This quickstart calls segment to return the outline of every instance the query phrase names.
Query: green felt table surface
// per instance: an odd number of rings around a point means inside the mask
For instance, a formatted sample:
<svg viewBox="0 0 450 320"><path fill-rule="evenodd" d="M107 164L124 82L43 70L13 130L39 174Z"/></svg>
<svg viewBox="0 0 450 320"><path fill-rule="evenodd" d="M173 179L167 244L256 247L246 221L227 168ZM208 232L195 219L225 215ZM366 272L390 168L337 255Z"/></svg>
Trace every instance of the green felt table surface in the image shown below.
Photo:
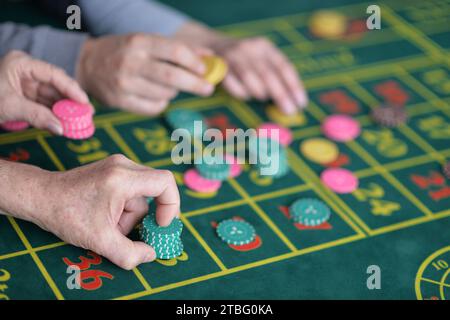
<svg viewBox="0 0 450 320"><path fill-rule="evenodd" d="M289 56L301 74L308 89L311 102L306 111L296 118L282 118L264 103L236 101L221 90L208 99L182 95L170 106L187 108L201 112L213 126L223 129L236 127L249 128L268 121L290 121L294 139L288 150L290 173L282 179L261 178L252 167L246 167L241 177L226 181L217 193L204 195L191 192L183 185L182 176L188 165L174 165L170 159L171 148L170 129L161 117L149 118L122 112L99 105L95 121L97 129L95 136L87 141L72 141L33 129L17 133L0 132L0 156L9 160L26 162L51 170L66 170L119 153L152 167L170 169L176 174L182 199L183 238L185 253L179 258L142 265L132 271L124 271L97 255L64 243L52 235L27 222L0 216L0 299L206 299L283 299L347 298L352 299L444 299L450 297L450 181L442 176L441 167L450 156L450 29L449 24L450 2L436 0L417 3L402 1L380 2L383 29L348 35L342 40L328 41L315 38L308 30L308 17L319 7L328 7L345 13L355 27L365 22L368 3L356 1L202 1L171 0L167 3L235 37L267 36ZM351 194L337 195L323 186L319 177L325 166L310 162L300 153L299 145L306 139L321 136L320 121L331 113L349 113L361 122L363 132L355 141L339 144L341 166L353 171L360 179L359 189ZM327 203L333 213L327 224L311 230L295 224L287 217L286 208L299 197L316 197ZM231 247L220 241L215 232L216 223L231 217L243 219L255 226L258 239L244 247ZM57 27L62 25L32 5L31 1L1 3L0 21L11 20L35 25L46 23ZM405 104L410 117L408 123L395 129L379 128L368 116L371 109L384 102ZM83 274L83 289L71 291L67 286L67 265L87 261ZM373 290L367 288L368 266L377 265L381 271L381 288Z"/></svg>

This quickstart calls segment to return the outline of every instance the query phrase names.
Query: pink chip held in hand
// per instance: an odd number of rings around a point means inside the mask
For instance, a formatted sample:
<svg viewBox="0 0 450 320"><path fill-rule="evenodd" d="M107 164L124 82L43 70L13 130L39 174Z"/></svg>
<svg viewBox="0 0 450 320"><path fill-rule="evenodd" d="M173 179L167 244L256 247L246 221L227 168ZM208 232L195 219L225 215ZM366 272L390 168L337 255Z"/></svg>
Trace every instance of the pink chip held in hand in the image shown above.
<svg viewBox="0 0 450 320"><path fill-rule="evenodd" d="M184 182L187 187L194 191L202 193L210 193L219 190L222 184L220 180L209 180L204 178L200 175L196 169L190 169L184 173Z"/></svg>
<svg viewBox="0 0 450 320"><path fill-rule="evenodd" d="M328 117L323 121L322 126L322 131L326 137L332 140L340 142L344 142L353 140L358 137L361 131L360 125L358 121L347 115L336 114Z"/></svg>
<svg viewBox="0 0 450 320"><path fill-rule="evenodd" d="M358 188L359 182L357 177L350 171L346 169L338 168L328 168L322 172L321 177L322 182L329 188L333 191L337 193L342 194L350 193L354 191Z"/></svg>
<svg viewBox="0 0 450 320"><path fill-rule="evenodd" d="M71 100L65 99L59 101L55 103L52 109L53 113L61 120L74 121L88 121L92 117L93 113L92 107L90 105L78 103Z"/></svg>
<svg viewBox="0 0 450 320"><path fill-rule="evenodd" d="M279 134L278 142L282 145L284 146L288 146L292 141L293 140L292 133L288 128L286 128L274 123L263 123L257 128L257 132L258 136L262 136L271 138L275 137L275 130L278 130ZM260 130L262 129L266 129L264 131Z"/></svg>

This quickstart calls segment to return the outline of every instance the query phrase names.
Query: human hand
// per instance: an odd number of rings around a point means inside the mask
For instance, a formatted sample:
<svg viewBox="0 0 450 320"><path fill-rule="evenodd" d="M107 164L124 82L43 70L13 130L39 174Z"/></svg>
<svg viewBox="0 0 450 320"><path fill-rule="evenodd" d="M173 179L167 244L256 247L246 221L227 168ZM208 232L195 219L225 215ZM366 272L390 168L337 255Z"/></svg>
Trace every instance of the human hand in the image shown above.
<svg viewBox="0 0 450 320"><path fill-rule="evenodd" d="M51 232L68 243L96 252L122 268L129 270L142 263L151 261L155 259L154 249L143 242L130 240L126 236L148 212L146 197L154 197L156 205L156 216L158 224L165 226L169 225L174 217L179 215L180 207L180 199L175 180L171 172L163 170L156 170L135 163L121 155L115 155L106 159L65 172L47 172L40 180L39 191L34 190L26 194L34 198L33 203L35 204L29 214L18 215L18 217L27 219L37 224L42 228ZM18 206L17 201L11 201L10 206ZM12 211L21 212L20 208ZM39 177L39 173L32 176Z"/></svg>
<svg viewBox="0 0 450 320"><path fill-rule="evenodd" d="M72 79L62 70L54 66L32 58L28 55L19 51L12 51L5 56L0 62L0 123L10 121L26 121L36 128L46 129L57 135L62 135L63 130L59 121L54 115L50 109L54 102L63 98L68 98L78 102L88 104L89 100L86 94L79 86L76 81Z"/></svg>
<svg viewBox="0 0 450 320"><path fill-rule="evenodd" d="M85 89L106 104L116 106L122 109L146 115L155 115L162 112L179 91L184 91L203 96L207 96L213 93L214 87L205 81L202 76L206 70L201 58L202 55L210 54L210 50L199 48L194 49L176 40L163 38L158 36L141 34L133 34L121 36L110 36L88 40L83 47L77 69L77 78Z"/></svg>
<svg viewBox="0 0 450 320"><path fill-rule="evenodd" d="M292 114L307 106L308 100L306 91L293 64L289 62L286 56L268 40L264 38L258 38L236 39L228 37L197 23L191 22L184 25L175 36L179 40L209 48L225 59L229 66L229 72L223 83L224 88L232 95L240 99L255 98L262 101L271 98L285 114Z"/></svg>

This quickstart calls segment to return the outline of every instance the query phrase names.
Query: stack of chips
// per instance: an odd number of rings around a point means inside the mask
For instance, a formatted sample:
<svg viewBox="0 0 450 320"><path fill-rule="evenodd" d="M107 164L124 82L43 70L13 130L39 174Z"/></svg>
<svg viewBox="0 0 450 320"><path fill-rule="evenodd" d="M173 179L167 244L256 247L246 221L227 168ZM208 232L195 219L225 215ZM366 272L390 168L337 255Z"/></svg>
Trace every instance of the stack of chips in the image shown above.
<svg viewBox="0 0 450 320"><path fill-rule="evenodd" d="M404 123L408 120L408 115L405 107L401 106L393 105L382 105L372 111L371 115L373 120L378 124L385 127L392 128L396 127Z"/></svg>
<svg viewBox="0 0 450 320"><path fill-rule="evenodd" d="M68 138L78 140L90 138L95 133L95 126L93 120L94 111L90 105L82 104L69 100L63 100L56 102L52 109L56 117L60 120L63 130L63 135Z"/></svg>
<svg viewBox="0 0 450 320"><path fill-rule="evenodd" d="M28 128L29 127L29 123L24 121L9 121L1 124L0 123L0 128L1 128L6 131L15 132L24 130Z"/></svg>
<svg viewBox="0 0 450 320"><path fill-rule="evenodd" d="M251 137L249 143L249 153L256 161L255 166L259 169L261 174L275 178L280 178L284 176L289 172L289 168L287 156L287 149L279 141L263 136Z"/></svg>
<svg viewBox="0 0 450 320"><path fill-rule="evenodd" d="M165 227L160 227L156 221L156 214L150 213L144 218L140 232L140 237L145 243L154 248L157 258L166 260L175 258L179 256L183 253L183 244L180 237L183 229L183 225L180 219L174 218L169 226Z"/></svg>

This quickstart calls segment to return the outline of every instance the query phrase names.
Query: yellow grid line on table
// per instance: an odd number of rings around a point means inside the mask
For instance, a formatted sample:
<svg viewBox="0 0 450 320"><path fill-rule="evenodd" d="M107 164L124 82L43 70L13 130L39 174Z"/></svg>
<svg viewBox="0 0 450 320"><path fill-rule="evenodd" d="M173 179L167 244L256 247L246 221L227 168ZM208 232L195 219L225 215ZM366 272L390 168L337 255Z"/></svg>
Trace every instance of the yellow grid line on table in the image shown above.
<svg viewBox="0 0 450 320"><path fill-rule="evenodd" d="M387 73L391 73L392 68L399 65L401 60L411 63L417 68L421 68L436 64L425 56L410 58L400 58L391 63L386 64L380 63L374 63L371 67L361 66L354 70L346 71L349 76L359 79L368 79L377 77ZM150 117L145 117L121 111L96 116L94 119L95 124L100 128L106 125L119 125L153 119ZM38 134L46 138L52 135L48 132L33 128L20 132L5 133L0 135L0 145L25 141L34 140ZM222 94L211 98L191 98L179 100L171 104L169 108L174 108L180 106L188 108L194 108L201 109L206 108L215 103L219 102L223 102L225 97ZM342 77L342 69L332 74L325 74L315 77L311 77L304 80L306 87L311 88L324 88L339 82Z"/></svg>
<svg viewBox="0 0 450 320"><path fill-rule="evenodd" d="M14 218L10 216L6 217L21 240L23 244L29 253L37 267L57 299L60 300L64 300L64 298L57 286L40 259L37 254L33 251L33 247L31 245L29 241L19 226Z"/></svg>
<svg viewBox="0 0 450 320"><path fill-rule="evenodd" d="M397 188L397 190L418 208L426 215L432 215L432 212L411 192L401 183L388 171L380 164L357 143L353 141L347 143L348 146L360 157L367 163L372 166L388 181Z"/></svg>
<svg viewBox="0 0 450 320"><path fill-rule="evenodd" d="M64 166L51 148L42 136L38 135L38 141L51 159L52 161L58 169L60 171L65 171L65 167ZM133 272L138 279L144 288L148 289L152 288L150 286L142 275L137 268L133 268ZM111 133L107 131L108 134ZM114 134L114 131L111 132Z"/></svg>
<svg viewBox="0 0 450 320"><path fill-rule="evenodd" d="M430 39L420 30L411 26L410 24L391 10L391 9L384 5L381 6L383 15L388 22L396 28L396 29L421 48L430 54L430 56L438 59L439 60L445 60L448 64L448 58L443 53L441 48Z"/></svg>
<svg viewBox="0 0 450 320"><path fill-rule="evenodd" d="M242 265L225 270L189 279L155 288L149 291L143 291L115 298L117 300L125 300L134 299L182 287L188 285L212 279L224 276L238 272L254 268L289 259L295 257L318 251L327 249L359 240L365 236L359 234L314 246L299 250L268 258L254 262Z"/></svg>
<svg viewBox="0 0 450 320"><path fill-rule="evenodd" d="M249 107L246 104L233 99L232 98L229 104L232 111L242 119L244 119L247 121L246 125L253 127L257 127L258 123L262 122L262 119ZM325 199L330 206L341 216L341 218L349 224L353 230L359 234L363 232L342 212L335 205L328 197L328 196L321 191L317 184L311 183L312 189ZM308 184L310 184L308 177L303 175L303 167L298 170L293 170L300 179ZM301 160L296 156L294 152L290 152L290 150L288 147L288 155L290 158L294 158L298 161L291 161L292 169L295 169L296 163ZM361 226L364 230L368 231L368 227L361 221ZM357 220L360 218L355 214L352 218ZM308 166L305 163L304 166Z"/></svg>
<svg viewBox="0 0 450 320"><path fill-rule="evenodd" d="M114 142L123 152L130 159L137 163L141 163L140 159L139 158L132 150L112 125L105 125L104 128L108 135Z"/></svg>
<svg viewBox="0 0 450 320"><path fill-rule="evenodd" d="M200 235L190 223L188 220L183 217L181 218L196 239L205 250L215 262L216 262L220 269L226 268L224 265L216 255L206 243ZM138 163L141 163L137 157L128 145L123 139L117 131L116 131L111 127L107 132L108 134L114 141L122 150L126 156L132 159ZM139 280L143 279L145 282L143 283L144 287L150 287L149 285L142 276L138 276ZM139 273L137 269L136 271Z"/></svg>
<svg viewBox="0 0 450 320"><path fill-rule="evenodd" d="M261 208L247 193L240 185L236 180L230 178L229 182L235 191L242 197L247 200L247 203L257 214L266 224L278 237L291 251L296 251L297 249L288 238L276 225L270 218Z"/></svg>
<svg viewBox="0 0 450 320"><path fill-rule="evenodd" d="M437 220L448 217L450 216L450 209L437 213L432 216L428 215L414 218L404 221L396 223L386 226L377 228L372 230L372 235L378 235L390 232L399 230L405 228Z"/></svg>
<svg viewBox="0 0 450 320"><path fill-rule="evenodd" d="M240 200L235 200L223 203L216 205L190 211L183 213L182 213L184 217L188 218L205 214L217 211L226 209L233 208L247 204L247 203L246 199L238 199Z"/></svg>
<svg viewBox="0 0 450 320"><path fill-rule="evenodd" d="M278 20L274 26L276 31L280 33L284 37L291 42L294 47L302 52L303 50L311 51L314 47L310 41L306 38L299 32L288 22L284 20Z"/></svg>
<svg viewBox="0 0 450 320"><path fill-rule="evenodd" d="M400 192L426 215L432 215L432 212L418 199L407 189L393 176L361 147L354 141L350 141L345 144L351 149L368 164L375 170L379 172L382 176L398 189ZM311 102L310 109L319 109L312 114L320 117L317 119L320 121L325 116L318 106ZM350 213L354 213L342 200L333 193L332 195L336 196L341 205L349 209ZM315 173L313 171L312 174L316 177ZM373 230L370 230L370 234L372 234ZM357 95L358 98L362 98L360 97Z"/></svg>
<svg viewBox="0 0 450 320"><path fill-rule="evenodd" d="M420 279L420 280L441 286L448 287L450 288L450 284L442 283L444 282L437 281L423 277L421 278Z"/></svg>
<svg viewBox="0 0 450 320"><path fill-rule="evenodd" d="M407 124L403 124L398 127L398 130L404 134L407 137L416 145L421 149L429 154L438 161L443 162L445 158L422 138L409 128ZM348 80L352 85L347 87L364 102L370 106L371 108L376 105L381 103L377 99L364 88L357 83L350 79Z"/></svg>
<svg viewBox="0 0 450 320"><path fill-rule="evenodd" d="M217 265L222 271L227 270L226 266L224 264L209 246L190 222L189 219L181 215L180 217L183 222L192 234Z"/></svg>
<svg viewBox="0 0 450 320"><path fill-rule="evenodd" d="M407 70L397 65L396 70L398 71L399 77L412 87L415 90L424 98L432 102L434 106L438 108L445 114L450 117L450 107L442 99L416 79L409 74Z"/></svg>
<svg viewBox="0 0 450 320"><path fill-rule="evenodd" d="M368 164L375 168L380 174L400 191L403 195L417 207L426 215L432 215L432 212L411 192L401 183L385 168L374 158L367 152L355 141L351 141L345 144L349 147L360 157ZM348 87L358 98L371 104L372 100L376 101L372 96L370 103L366 97L371 97L361 86L359 91L352 91L352 88ZM354 85L359 86L358 83ZM438 153L435 150L434 153Z"/></svg>

